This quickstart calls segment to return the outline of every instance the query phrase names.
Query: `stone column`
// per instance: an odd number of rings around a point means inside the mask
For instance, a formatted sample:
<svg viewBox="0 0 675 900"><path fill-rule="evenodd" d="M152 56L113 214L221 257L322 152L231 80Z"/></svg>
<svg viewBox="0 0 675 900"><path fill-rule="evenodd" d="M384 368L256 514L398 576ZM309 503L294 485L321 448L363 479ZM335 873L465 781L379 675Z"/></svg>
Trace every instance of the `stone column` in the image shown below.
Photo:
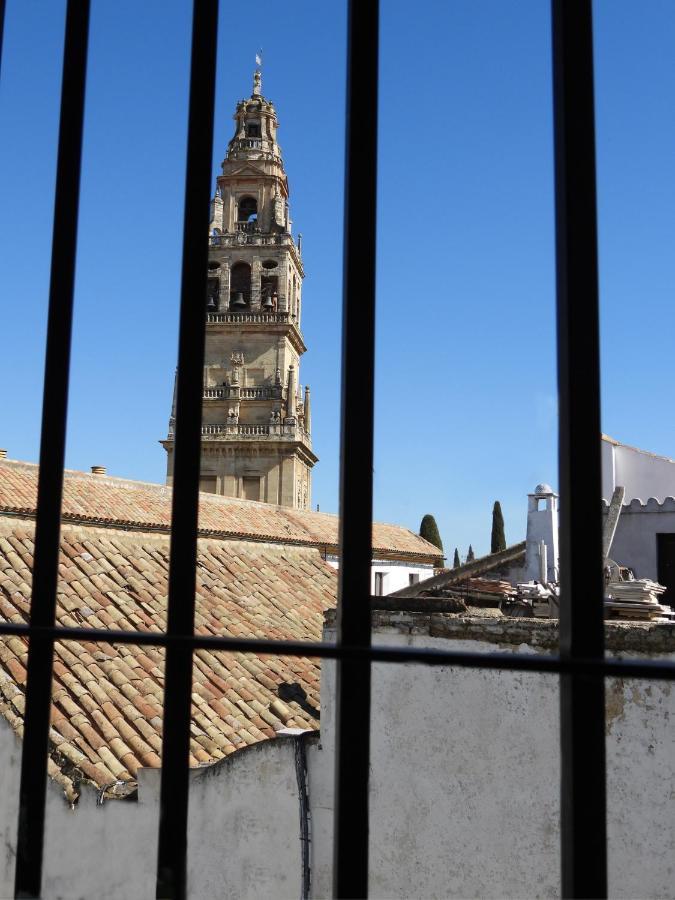
<svg viewBox="0 0 675 900"><path fill-rule="evenodd" d="M229 263L221 262L220 277L220 293L219 297L220 303L220 311L229 311L230 285L230 267Z"/></svg>
<svg viewBox="0 0 675 900"><path fill-rule="evenodd" d="M311 434L311 418L310 395L310 390L309 386L305 386L304 403L304 427L307 434Z"/></svg>
<svg viewBox="0 0 675 900"><path fill-rule="evenodd" d="M254 259L251 268L251 300L250 307L252 312L260 312L261 306L261 259Z"/></svg>
<svg viewBox="0 0 675 900"><path fill-rule="evenodd" d="M296 421L296 407L295 368L293 364L291 364L288 371L287 392L286 414L285 423L287 425L295 425Z"/></svg>

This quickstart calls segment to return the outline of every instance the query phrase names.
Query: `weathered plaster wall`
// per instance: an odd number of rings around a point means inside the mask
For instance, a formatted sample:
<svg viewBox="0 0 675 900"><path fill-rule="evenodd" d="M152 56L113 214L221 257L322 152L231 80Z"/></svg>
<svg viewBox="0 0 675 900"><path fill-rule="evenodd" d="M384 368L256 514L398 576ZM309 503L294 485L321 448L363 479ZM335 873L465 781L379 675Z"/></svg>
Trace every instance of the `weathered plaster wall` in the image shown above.
<svg viewBox="0 0 675 900"><path fill-rule="evenodd" d="M376 897L559 897L559 773L558 688L555 676L381 664L373 668L371 759L371 896ZM292 737L281 737L252 746L212 767L194 771L190 778L189 897L275 898L300 896L301 858L298 793ZM672 806L675 754L671 722L675 717L675 694L668 684L612 680L608 685L607 706L610 897L674 898ZM95 791L84 790L76 810L70 810L54 783L48 789L44 898L152 898L154 890L160 771L142 770L137 801L109 801L97 807ZM434 614L378 612L373 615L375 643L528 653L553 651L557 643L557 622L519 619L484 620ZM322 685L322 737L306 740L311 814L312 897L331 896L335 704L335 664L324 661ZM0 721L0 825L5 843L0 881L0 896L12 896L20 745L7 723ZM611 654L675 660L675 626L612 624L607 626L607 645Z"/></svg>
<svg viewBox="0 0 675 900"><path fill-rule="evenodd" d="M371 753L371 893L373 897L559 897L559 780L558 683L554 676L395 665L373 667ZM673 897L672 787L675 776L675 752L670 721L675 714L675 696L668 685L610 682L607 723L610 897ZM374 639L379 644L445 647L478 651L544 652L556 646L557 625L541 622L471 622L434 616L421 628L419 615L380 613ZM653 656L660 648L671 648L662 655L673 660L673 630L610 625L607 644L614 653L623 645L629 655ZM324 778L332 771L334 663L324 663L322 678L322 737ZM330 857L315 843L314 896L328 896L330 881ZM323 797L322 822L329 833L330 818Z"/></svg>
<svg viewBox="0 0 675 900"><path fill-rule="evenodd" d="M301 858L298 791L294 757L294 738L280 738L250 746L244 752L195 774L191 783L188 852L189 863L188 882L189 896L195 899L223 897L232 898L298 898L301 894Z"/></svg>
<svg viewBox="0 0 675 900"><path fill-rule="evenodd" d="M195 900L214 897L247 898L300 897L301 869L298 793L294 759L294 738L281 737L256 744L216 765L191 772L188 850L188 894ZM84 787L76 808L72 810L53 781L49 783L47 796L43 899L76 898L104 900L133 900L154 897L159 801L160 770L145 769L140 772L137 800L111 800L97 806L97 791ZM2 793L0 820L4 846L0 876L0 897L13 897L20 744L4 719L0 723L0 789Z"/></svg>

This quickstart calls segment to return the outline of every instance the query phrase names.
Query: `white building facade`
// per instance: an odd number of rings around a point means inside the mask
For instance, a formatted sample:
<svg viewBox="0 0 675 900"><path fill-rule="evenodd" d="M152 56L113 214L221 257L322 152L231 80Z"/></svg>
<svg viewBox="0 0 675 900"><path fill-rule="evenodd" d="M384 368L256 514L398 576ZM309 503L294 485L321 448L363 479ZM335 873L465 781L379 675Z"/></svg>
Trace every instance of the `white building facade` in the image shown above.
<svg viewBox="0 0 675 900"><path fill-rule="evenodd" d="M601 442L602 490L605 515L616 487L624 487L624 501L609 555L616 562L632 569L637 578L648 578L666 585L669 591L663 602L675 604L675 494L675 460L625 445L603 434ZM547 484L539 484L528 498L526 561L523 577L527 580L542 580L542 551L544 546L548 581L558 581L558 497Z"/></svg>
<svg viewBox="0 0 675 900"><path fill-rule="evenodd" d="M434 576L436 570L433 563L416 559L374 558L371 563L371 595L376 596L384 596L418 583ZM326 561L337 569L339 568L339 558L335 555L326 557Z"/></svg>
<svg viewBox="0 0 675 900"><path fill-rule="evenodd" d="M603 499L610 503L615 487L622 486L625 490L624 504L628 504L633 499L645 501L652 497L661 502L667 497L675 497L675 461L667 457L661 456L623 444L603 434L601 443L602 463L602 491Z"/></svg>

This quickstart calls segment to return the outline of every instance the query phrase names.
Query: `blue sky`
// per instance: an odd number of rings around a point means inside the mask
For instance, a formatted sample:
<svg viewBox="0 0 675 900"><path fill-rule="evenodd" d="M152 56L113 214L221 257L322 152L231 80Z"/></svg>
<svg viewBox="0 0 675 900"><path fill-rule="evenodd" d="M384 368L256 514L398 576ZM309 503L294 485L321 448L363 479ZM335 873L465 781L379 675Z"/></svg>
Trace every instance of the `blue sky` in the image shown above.
<svg viewBox="0 0 675 900"><path fill-rule="evenodd" d="M378 316L375 517L417 528L424 512L435 513L447 551L488 550L492 502L501 499L509 542L525 536L525 496L539 480L557 482L551 99L549 13L545 0L458 0L418 3L384 0L382 18L378 248ZM176 352L190 21L189 2L93 0L90 76L88 82L67 466L82 469L104 463L112 474L152 481L164 480L165 453L157 442L166 433ZM618 439L675 456L675 423L669 411L675 273L674 94L675 8L669 0L602 0L595 5L604 430ZM214 176L231 134L234 103L249 92L255 49L264 47L263 90L278 106L295 232L302 232L306 271L303 330L309 350L303 361L300 380L313 386L313 443L321 460L314 473L314 500L324 510L337 511L344 103L345 11L341 3L260 1L256 4L221 4ZM64 2L9 0L0 99L0 377L3 383L0 442L13 458L37 460L54 179Z"/></svg>

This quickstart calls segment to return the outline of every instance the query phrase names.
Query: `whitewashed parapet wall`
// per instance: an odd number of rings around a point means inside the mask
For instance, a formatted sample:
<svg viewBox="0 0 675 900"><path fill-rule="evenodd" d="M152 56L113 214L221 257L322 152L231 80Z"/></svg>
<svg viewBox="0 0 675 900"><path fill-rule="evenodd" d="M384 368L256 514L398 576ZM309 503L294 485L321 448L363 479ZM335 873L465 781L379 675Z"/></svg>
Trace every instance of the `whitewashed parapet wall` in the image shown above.
<svg viewBox="0 0 675 900"><path fill-rule="evenodd" d="M371 805L371 897L559 897L559 771L558 688L556 676L381 664L373 669ZM191 773L189 827L189 897L272 898L300 896L302 859L295 741L306 740L311 821L312 897L331 896L335 665L327 661L322 676L321 738L279 737L248 748L219 763ZM675 695L668 683L612 680L608 684L607 719L610 897L674 898L672 786L675 781L672 723L675 719ZM71 810L53 781L48 792L44 898L73 897L131 900L154 897L159 784L159 770L143 770L136 800L109 800L99 807L95 790L84 787L77 807ZM483 619L413 613L374 613L374 643L483 651L554 652L557 642L557 623L545 620ZM0 825L5 846L0 873L0 897L12 897L20 744L7 722L0 719ZM667 624L608 624L607 645L613 655L675 660L675 628ZM335 637L330 625L325 637Z"/></svg>

